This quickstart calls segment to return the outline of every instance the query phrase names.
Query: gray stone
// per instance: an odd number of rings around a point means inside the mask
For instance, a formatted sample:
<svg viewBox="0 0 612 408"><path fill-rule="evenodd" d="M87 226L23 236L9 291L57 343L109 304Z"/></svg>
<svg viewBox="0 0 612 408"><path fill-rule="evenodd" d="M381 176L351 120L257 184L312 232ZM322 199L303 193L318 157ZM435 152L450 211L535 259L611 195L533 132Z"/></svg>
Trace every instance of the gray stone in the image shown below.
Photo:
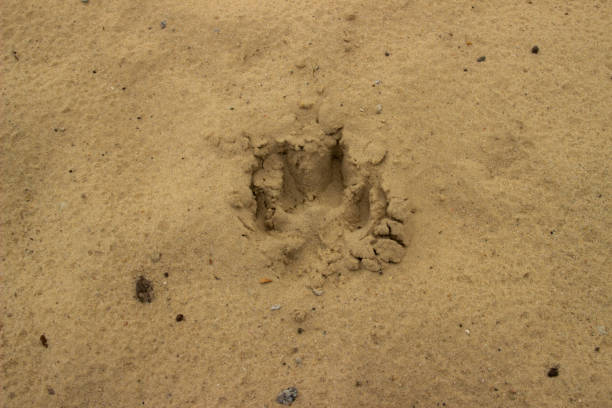
<svg viewBox="0 0 612 408"><path fill-rule="evenodd" d="M298 395L298 390L294 387L290 387L280 392L276 399L276 402L283 405L290 405L294 402Z"/></svg>

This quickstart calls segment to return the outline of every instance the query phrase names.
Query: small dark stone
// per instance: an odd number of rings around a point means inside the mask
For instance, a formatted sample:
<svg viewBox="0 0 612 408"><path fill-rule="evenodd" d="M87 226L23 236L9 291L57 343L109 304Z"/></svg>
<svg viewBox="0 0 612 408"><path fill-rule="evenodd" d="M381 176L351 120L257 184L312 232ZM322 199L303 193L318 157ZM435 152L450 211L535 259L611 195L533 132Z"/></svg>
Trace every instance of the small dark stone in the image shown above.
<svg viewBox="0 0 612 408"><path fill-rule="evenodd" d="M539 50L539 47L536 45L534 45L531 50L532 53L534 54L538 54Z"/></svg>
<svg viewBox="0 0 612 408"><path fill-rule="evenodd" d="M184 315L182 314L178 314L176 317L176 321L179 322L183 321L184 319Z"/></svg>
<svg viewBox="0 0 612 408"><path fill-rule="evenodd" d="M356 381L355 384L356 387L360 387L362 385L361 381Z"/></svg>
<svg viewBox="0 0 612 408"><path fill-rule="evenodd" d="M387 51L385 51L384 55L388 57L389 55L390 57L390 53Z"/></svg>
<svg viewBox="0 0 612 408"><path fill-rule="evenodd" d="M42 345L46 348L48 348L48 341L45 335L43 333L40 337L40 341Z"/></svg>
<svg viewBox="0 0 612 408"><path fill-rule="evenodd" d="M55 392L53 388L48 386L47 389L49 395L55 395Z"/></svg>
<svg viewBox="0 0 612 408"><path fill-rule="evenodd" d="M548 377L557 377L559 374L559 367L557 366L553 367L551 367L547 373Z"/></svg>
<svg viewBox="0 0 612 408"><path fill-rule="evenodd" d="M484 62L486 60L486 56L482 56L478 58L477 61L478 62Z"/></svg>
<svg viewBox="0 0 612 408"><path fill-rule="evenodd" d="M164 272L163 276L164 274L164 277L168 278L169 277L169 273L168 272Z"/></svg>
<svg viewBox="0 0 612 408"><path fill-rule="evenodd" d="M302 328L298 328L297 331L298 334L302 334L304 331L304 329Z"/></svg>
<svg viewBox="0 0 612 408"><path fill-rule="evenodd" d="M598 346L597 347L596 346L594 350L596 351L594 352L599 352L600 351L600 347Z"/></svg>
<svg viewBox="0 0 612 408"><path fill-rule="evenodd" d="M166 20L164 20L160 22L160 25L161 29L165 29L167 25L167 24Z"/></svg>
<svg viewBox="0 0 612 408"><path fill-rule="evenodd" d="M140 276L136 283L136 296L139 301L143 303L151 303L153 299L153 283L147 279L143 276Z"/></svg>
<svg viewBox="0 0 612 408"><path fill-rule="evenodd" d="M283 405L290 405L294 402L298 395L298 391L296 387L290 387L280 392L276 399L276 402Z"/></svg>

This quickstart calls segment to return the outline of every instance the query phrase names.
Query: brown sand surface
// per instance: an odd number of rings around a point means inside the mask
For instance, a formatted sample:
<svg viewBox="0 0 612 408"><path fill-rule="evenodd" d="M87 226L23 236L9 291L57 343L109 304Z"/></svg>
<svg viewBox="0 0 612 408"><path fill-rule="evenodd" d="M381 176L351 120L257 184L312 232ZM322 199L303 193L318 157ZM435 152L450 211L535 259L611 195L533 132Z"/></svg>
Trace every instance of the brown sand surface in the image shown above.
<svg viewBox="0 0 612 408"><path fill-rule="evenodd" d="M80 0L45 2L6 0L0 5L2 115L1 120L0 277L1 297L0 406L15 407L275 407L278 393L291 386L299 390L293 407L612 407L611 148L612 144L612 1L433 1L429 0L373 1L170 1Z"/></svg>

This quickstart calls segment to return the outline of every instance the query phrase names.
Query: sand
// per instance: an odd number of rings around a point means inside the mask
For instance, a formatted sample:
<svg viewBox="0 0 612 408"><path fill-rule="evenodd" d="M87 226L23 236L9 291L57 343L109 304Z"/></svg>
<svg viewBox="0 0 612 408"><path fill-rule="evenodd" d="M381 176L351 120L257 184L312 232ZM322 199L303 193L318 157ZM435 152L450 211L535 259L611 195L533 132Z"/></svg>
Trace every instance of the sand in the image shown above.
<svg viewBox="0 0 612 408"><path fill-rule="evenodd" d="M299 407L612 407L611 153L612 149L612 3L605 1L270 1L68 1L48 3L6 0L0 10L2 102L0 212L1 357L1 407L276 407L278 394L293 386L278 399Z"/></svg>

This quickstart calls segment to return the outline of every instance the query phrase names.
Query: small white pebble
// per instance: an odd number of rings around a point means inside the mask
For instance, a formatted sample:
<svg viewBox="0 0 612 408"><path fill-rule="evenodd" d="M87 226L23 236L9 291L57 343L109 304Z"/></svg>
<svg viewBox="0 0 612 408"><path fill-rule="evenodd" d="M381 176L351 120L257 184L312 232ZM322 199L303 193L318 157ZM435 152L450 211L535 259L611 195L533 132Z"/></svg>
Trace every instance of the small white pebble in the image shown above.
<svg viewBox="0 0 612 408"><path fill-rule="evenodd" d="M321 289L319 289L313 288L312 291L314 295L319 296L323 295L324 293L325 292Z"/></svg>
<svg viewBox="0 0 612 408"><path fill-rule="evenodd" d="M468 329L466 329L465 332L467 335L470 335L470 330Z"/></svg>
<svg viewBox="0 0 612 408"><path fill-rule="evenodd" d="M277 304L273 305L272 305L270 309L270 310L274 311L279 310L281 309L281 305Z"/></svg>
<svg viewBox="0 0 612 408"><path fill-rule="evenodd" d="M377 104L379 105L376 105L375 110L376 108L376 114L381 114L383 109L381 104Z"/></svg>

